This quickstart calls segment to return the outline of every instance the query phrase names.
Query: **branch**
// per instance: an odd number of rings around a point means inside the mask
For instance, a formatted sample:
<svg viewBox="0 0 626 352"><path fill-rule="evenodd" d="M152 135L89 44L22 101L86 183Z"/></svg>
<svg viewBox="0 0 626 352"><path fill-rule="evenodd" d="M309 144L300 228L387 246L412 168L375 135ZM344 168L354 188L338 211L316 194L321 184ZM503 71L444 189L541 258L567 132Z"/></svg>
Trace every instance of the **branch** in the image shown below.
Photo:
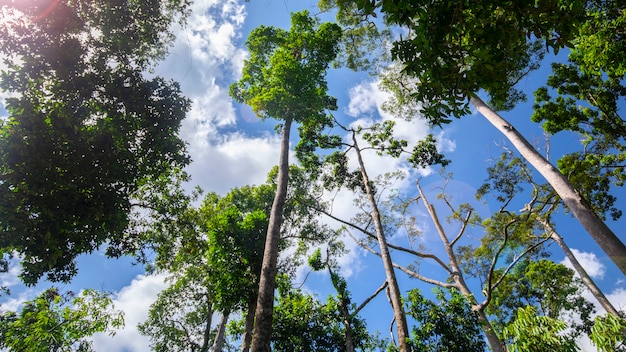
<svg viewBox="0 0 626 352"><path fill-rule="evenodd" d="M358 306L351 316L352 317L356 316L368 303L372 300L383 290L388 286L388 282L386 280L378 289Z"/></svg>
<svg viewBox="0 0 626 352"><path fill-rule="evenodd" d="M469 223L472 213L472 210L469 210L465 218L461 221L462 225L457 236L450 242L450 246L453 247L456 243L462 236L467 228L467 224Z"/></svg>
<svg viewBox="0 0 626 352"><path fill-rule="evenodd" d="M392 262L393 267L398 269L404 272L410 276L424 282L445 288L457 287L453 284L446 283L426 277L415 272L409 269L394 262ZM371 247L367 246L357 239L348 230L348 235L362 248L379 257L381 257L381 254L373 249Z"/></svg>

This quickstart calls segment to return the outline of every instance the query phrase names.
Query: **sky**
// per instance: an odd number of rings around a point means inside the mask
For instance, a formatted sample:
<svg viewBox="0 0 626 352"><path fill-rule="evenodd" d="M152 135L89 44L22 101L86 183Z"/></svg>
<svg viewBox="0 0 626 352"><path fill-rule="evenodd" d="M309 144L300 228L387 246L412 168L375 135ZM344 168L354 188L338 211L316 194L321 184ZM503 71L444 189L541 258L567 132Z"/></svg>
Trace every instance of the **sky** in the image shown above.
<svg viewBox="0 0 626 352"><path fill-rule="evenodd" d="M260 121L247 106L236 104L228 96L228 86L239 78L243 62L247 55L244 43L249 31L260 25L270 25L289 29L289 13L307 8L311 13L318 13L315 1L271 0L195 0L186 28L176 28L176 40L168 56L153 73L180 82L184 94L193 101L192 109L183 123L181 133L193 161L187 170L192 177L188 190L198 186L205 190L224 194L234 187L264 183L268 172L278 162L279 136L275 133L273 121ZM146 275L142 267L133 264L132 258L106 259L101 251L79 258L79 273L71 284L53 284L62 290L99 289L113 292L115 307L125 312L125 327L114 336L98 335L93 338L96 351L149 351L149 340L137 332L136 325L146 319L149 307L159 292L167 286L164 275ZM440 149L452 163L448 169L456 176L445 188L455 203L472 202L481 216L486 217L496 210L493 204L475 202L474 193L486 177L486 167L501 154L503 146L507 146L503 137L478 114L474 113L439 129L430 130L427 124L417 116L410 122L398 121L397 136L414 142L433 132L439 139ZM378 89L377 81L367 73L331 68L328 75L330 94L338 99L339 110L335 114L340 120L354 126L392 118L380 108L388 97ZM556 228L574 250L578 258L617 308L626 308L626 283L623 276L575 220L568 215L562 215ZM349 238L345 246L351 251L338 261L355 301L359 303L376 290L385 280L380 260L358 248ZM443 183L435 170L409 170L403 160L379 157L368 153L365 157L372 177L394 170L406 170L410 176L392 186L392 191L408 195L415 194L414 180L418 177L432 204L436 202L435 195ZM17 278L19 267L13 264L9 273L0 275L0 285L9 286L13 295L0 297L0 310L15 309L53 283L43 282L34 287L23 287ZM531 102L502 114L535 145L544 146L546 138L539 125L530 122ZM380 295L361 312L372 330L379 330L386 337L393 314L384 296ZM418 219L423 234L418 243L441 254L435 231L422 206L416 206L413 213ZM323 299L332 292L327 275L313 273L307 276L307 268L302 268L296 280L307 278L304 288ZM579 148L576 136L555 136L550 139L550 160L558 159L559 154ZM336 195L333 210L347 218L355 212L350 194L344 192ZM546 71L540 71L520 82L520 87L532 97L532 92L544 83ZM431 288L398 272L402 292L418 287L428 293ZM607 223L623 241L626 219ZM558 248L552 245L553 261L568 263ZM423 263L420 269L423 274L436 273L433 265ZM480 229L470 229L467 238L475 241L480 234ZM445 225L450 232L459 230L453 225ZM448 215L438 205L442 218ZM292 146L298 141L293 137ZM616 192L623 196L623 189Z"/></svg>

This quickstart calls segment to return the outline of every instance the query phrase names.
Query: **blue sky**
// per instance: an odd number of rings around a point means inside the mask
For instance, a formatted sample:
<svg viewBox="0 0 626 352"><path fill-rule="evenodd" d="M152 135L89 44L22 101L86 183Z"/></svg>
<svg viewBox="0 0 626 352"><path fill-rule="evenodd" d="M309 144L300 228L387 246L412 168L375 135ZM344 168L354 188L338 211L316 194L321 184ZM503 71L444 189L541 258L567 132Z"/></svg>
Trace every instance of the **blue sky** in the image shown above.
<svg viewBox="0 0 626 352"><path fill-rule="evenodd" d="M197 185L208 191L223 193L234 187L263 183L268 172L278 161L278 136L274 131L272 121L261 122L244 106L234 104L228 96L228 86L238 78L246 53L244 42L250 30L261 24L289 28L289 12L305 9L317 13L315 1L261 0L196 0L187 28L177 30L177 39L166 60L157 67L156 74L179 81L185 94L193 100L193 107L182 128L182 136L187 142L194 163L187 169L193 177L189 189ZM78 275L70 285L55 285L65 289L95 288L115 292L116 308L126 312L126 328L113 337L97 336L93 344L97 351L149 351L148 340L137 333L135 325L145 319L149 305L165 285L163 276L145 276L142 267L132 265L132 258L106 259L100 252L80 258ZM479 115L472 114L432 132L439 136L446 156L453 161L449 169L456 177L447 189L454 195L454 202L474 202L484 218L495 210L494 205L477 204L472 195L483 181L490 161L500 155L505 139ZM379 108L386 98L370 75L344 70L329 70L328 80L331 94L338 98L339 110L336 115L344 122L355 124L391 118ZM618 309L626 307L626 284L622 275L575 220L566 215L559 218L557 228ZM345 245L352 251L339 261L355 301L359 303L377 289L385 279L380 259L361 250L348 238ZM530 122L531 101L503 115L534 144L543 146L545 138L540 126ZM44 283L32 288L24 288L16 279L17 271L15 266L11 273L0 277L1 282L9 285L13 293L10 297L1 297L2 309L10 309L33 297L51 283ZM393 314L384 296L379 295L362 313L372 330L379 330L386 336ZM398 191L409 194L415 191L413 177L420 175L422 186L429 194L434 194L433 188L441 184L440 178L429 169L410 173L411 177L397 184ZM416 142L430 131L423 121L417 118L410 122L398 122L397 135ZM440 251L434 229L421 207L415 207L414 214L423 221L420 226L423 232L422 244L435 252ZM401 160L378 157L366 154L366 163L371 166L372 174L407 168ZM579 149L576 136L557 136L551 138L550 159L555 161L561 153ZM323 299L332 292L327 275L313 274L308 277L305 288ZM544 69L521 81L519 86L532 97L532 92L546 81ZM348 218L354 211L350 194L341 193L335 202L335 212ZM402 292L418 287L429 293L430 288L398 272ZM624 240L625 219L607 224ZM554 260L560 262L564 258L557 246L553 246ZM420 269L427 275L432 267L425 262ZM468 237L480 236L480 229L471 229ZM299 277L303 278L308 270L303 267ZM623 189L618 189L618 196L624 194ZM626 203L622 198L622 209Z"/></svg>

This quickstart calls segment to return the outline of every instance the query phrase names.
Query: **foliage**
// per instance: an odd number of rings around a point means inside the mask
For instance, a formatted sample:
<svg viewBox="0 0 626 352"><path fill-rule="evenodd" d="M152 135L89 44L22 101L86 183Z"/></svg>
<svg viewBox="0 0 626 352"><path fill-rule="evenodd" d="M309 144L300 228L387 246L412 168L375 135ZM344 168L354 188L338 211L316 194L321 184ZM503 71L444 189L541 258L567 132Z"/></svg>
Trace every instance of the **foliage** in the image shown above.
<svg viewBox="0 0 626 352"><path fill-rule="evenodd" d="M619 352L626 351L626 339L624 333L626 330L626 320L623 316L617 317L611 314L608 314L596 317L591 332L590 337L592 341L597 347L600 352L612 352L614 351Z"/></svg>
<svg viewBox="0 0 626 352"><path fill-rule="evenodd" d="M626 123L620 115L619 104L626 96L626 88L623 80L626 75L626 62L622 54L626 46L623 35L626 30L626 15L618 2L606 1L601 9L589 11L588 19L580 29L576 40L576 44L568 56L568 63L552 63L552 74L548 77L547 86L539 89L535 92L535 110L531 119L536 122L543 122L543 129L551 135L563 131L570 131L580 134L583 142L582 151L566 155L557 161L559 168L592 206L597 213L602 215L608 212L614 220L621 216L622 211L614 206L616 199L615 192L611 192L611 186L622 186L626 180L624 165L626 158L626 149L624 145L626 133Z"/></svg>
<svg viewBox="0 0 626 352"><path fill-rule="evenodd" d="M190 162L178 134L181 121L189 108L189 101L182 96L178 84L157 77L145 78L142 72L164 55L172 36L168 31L170 24L186 11L188 1L169 0L144 2L132 1L99 1L20 2L0 8L3 24L0 28L0 52L6 69L1 74L0 87L13 95L5 101L9 119L0 121L0 246L2 253L17 252L24 255L22 278L27 284L34 284L45 273L50 280L67 281L77 272L74 260L79 254L90 253L106 242L109 255L116 256L129 250L124 247L124 232L129 226L129 216L136 192L150 181Z"/></svg>
<svg viewBox="0 0 626 352"><path fill-rule="evenodd" d="M339 302L331 296L324 304L312 296L292 287L290 283L283 278L278 281L278 293L276 305L274 311L274 325L272 337L272 346L274 351L345 351L345 328L339 306ZM351 324L353 336L356 348L364 348L369 338L364 323L361 319L354 317Z"/></svg>
<svg viewBox="0 0 626 352"><path fill-rule="evenodd" d="M558 319L547 316L536 315L536 308L532 306L528 306L523 308L518 308L516 317L513 322L504 328L503 333L504 337L512 341L507 345L509 351L518 352L544 351L567 352L573 352L578 351L576 343L571 337L561 334L566 328L566 324Z"/></svg>
<svg viewBox="0 0 626 352"><path fill-rule="evenodd" d="M255 299L259 278L269 211L275 188L269 184L255 187L249 186L234 189L221 197L215 193L208 193L198 209L188 209L187 216L182 216L178 224L153 225L156 230L167 230L152 240L157 251L156 270L172 272L170 278L174 283L159 295L155 303L151 306L148 320L140 325L140 331L151 338L153 347L158 351L178 350L183 351L193 349L208 350L211 327L211 317L214 312L235 311L243 309L250 299Z"/></svg>
<svg viewBox="0 0 626 352"><path fill-rule="evenodd" d="M337 23L342 26L343 34L340 43L340 52L336 61L337 66L342 65L354 70L376 70L390 59L388 48L392 33L388 28L380 28L377 20L364 14L355 3L350 3L346 1L328 0L320 0L317 7L324 12L329 12L339 8L335 15Z"/></svg>
<svg viewBox="0 0 626 352"><path fill-rule="evenodd" d="M522 262L504 278L500 284L493 292L492 302L487 307L487 312L494 316L495 326L500 329L513 323L516 319L515 311L528 306L533 306L533 314L537 313L556 321L567 315L575 316L579 322L572 321L569 325L570 330L566 336L576 337L582 333L589 333L592 325L590 316L593 311L593 305L582 296L582 285L579 279L575 278L573 270L546 259L535 261L526 260Z"/></svg>
<svg viewBox="0 0 626 352"><path fill-rule="evenodd" d="M159 294L156 300L150 307L147 320L138 325L138 329L141 334L150 337L151 347L155 352L178 351L208 351L209 335L205 337L206 332L211 332L212 316L214 312L212 296L208 289L208 278L203 271L193 267L186 270L184 274L180 274L170 286Z"/></svg>
<svg viewBox="0 0 626 352"><path fill-rule="evenodd" d="M0 347L13 351L56 351L91 351L91 345L87 338L98 332L108 332L114 334L113 328L119 328L124 325L122 312L114 311L112 301L108 294L92 290L84 290L78 296L71 292L63 294L54 287L43 292L33 300L26 302L19 312L4 312L0 318Z"/></svg>
<svg viewBox="0 0 626 352"><path fill-rule="evenodd" d="M415 351L481 351L486 349L479 321L466 298L455 289L450 289L448 298L441 288L433 290L436 294L437 302L429 301L416 289L410 291L407 298L407 314L414 318L418 324L413 329L412 343Z"/></svg>
<svg viewBox="0 0 626 352"><path fill-rule="evenodd" d="M345 3L354 3L367 14L372 14L379 9L385 16L386 23L403 26L409 32L393 43L392 56L404 65L403 70L420 82L418 89L412 92L412 98L423 103L423 114L434 124L448 123L450 115L460 116L469 113L468 98L480 90L487 91L497 109L509 109L517 101L523 98L523 93L513 87L529 70L537 68L539 59L543 56L542 46L556 50L571 45L578 23L584 19L585 1L544 1L540 2L512 1L505 3L499 1L461 2L437 1L416 4L410 1L390 2L379 2L365 0Z"/></svg>

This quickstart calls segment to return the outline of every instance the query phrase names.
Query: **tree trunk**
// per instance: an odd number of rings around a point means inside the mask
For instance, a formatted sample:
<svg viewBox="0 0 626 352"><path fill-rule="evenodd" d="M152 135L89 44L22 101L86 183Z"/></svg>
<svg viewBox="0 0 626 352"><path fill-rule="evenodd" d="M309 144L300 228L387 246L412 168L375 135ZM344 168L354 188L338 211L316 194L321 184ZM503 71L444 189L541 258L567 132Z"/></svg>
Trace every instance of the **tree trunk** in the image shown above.
<svg viewBox="0 0 626 352"><path fill-rule="evenodd" d="M452 278L455 282L455 286L466 298L471 299L472 309L478 318L481 324L492 352L504 352L503 343L494 331L492 326L484 311L484 307L478 305L474 295L466 284L463 274L459 265L453 248L454 244L450 242L439 220L433 205L429 203L418 181L416 184L421 198L439 234L450 262L451 274Z"/></svg>
<svg viewBox="0 0 626 352"><path fill-rule="evenodd" d="M544 228L549 234L552 239L556 242L563 251L567 257L585 285L604 309L609 313L616 317L620 317L618 312L582 266L563 239L546 219L539 215L537 218Z"/></svg>
<svg viewBox="0 0 626 352"><path fill-rule="evenodd" d="M270 352L275 283L278 256L279 252L280 233L282 221L284 206L287 194L289 163L288 162L290 127L291 129L292 117L285 118L282 134L280 155L277 179L277 188L270 215L259 284L259 288L251 348L251 352Z"/></svg>
<svg viewBox="0 0 626 352"><path fill-rule="evenodd" d="M374 222L378 241L379 242L381 258L382 258L386 275L391 302L393 308L398 337L399 348L401 352L405 352L410 351L408 326L405 313L403 307L401 296L389 250L387 244L375 197L371 188L370 183L356 138L356 135L353 131L353 136L354 148L356 152L366 193L371 207L371 215Z"/></svg>
<svg viewBox="0 0 626 352"><path fill-rule="evenodd" d="M520 153L524 159L537 169L542 176L547 180L569 209L595 241L626 276L626 246L592 209L590 209L580 195L564 175L530 145L528 141L509 123L490 108L478 96L473 96L470 101L487 120L507 137L507 138Z"/></svg>
<svg viewBox="0 0 626 352"><path fill-rule="evenodd" d="M213 313L212 304L209 299L209 302L207 302L208 306L207 311L207 319L204 330L203 335L203 342L201 348L200 346L200 351L203 352L208 352L209 350L209 346L211 329Z"/></svg>
<svg viewBox="0 0 626 352"><path fill-rule="evenodd" d="M223 346L224 345L225 333L226 325L228 321L230 313L230 310L227 310L223 312L214 342L213 346L212 347L212 352L222 352Z"/></svg>
<svg viewBox="0 0 626 352"><path fill-rule="evenodd" d="M339 287L333 283L338 294L339 304L339 309L343 319L343 323L345 328L345 340L346 352L354 352L354 344L352 330L352 319L348 309L348 305L346 301L346 290L340 291ZM334 274L331 267L329 265L328 270L332 278Z"/></svg>
<svg viewBox="0 0 626 352"><path fill-rule="evenodd" d="M252 332L255 319L254 320L257 300L257 293L255 295L249 298L244 329L244 333L242 339L241 352L247 352L250 350L250 346L252 338Z"/></svg>

